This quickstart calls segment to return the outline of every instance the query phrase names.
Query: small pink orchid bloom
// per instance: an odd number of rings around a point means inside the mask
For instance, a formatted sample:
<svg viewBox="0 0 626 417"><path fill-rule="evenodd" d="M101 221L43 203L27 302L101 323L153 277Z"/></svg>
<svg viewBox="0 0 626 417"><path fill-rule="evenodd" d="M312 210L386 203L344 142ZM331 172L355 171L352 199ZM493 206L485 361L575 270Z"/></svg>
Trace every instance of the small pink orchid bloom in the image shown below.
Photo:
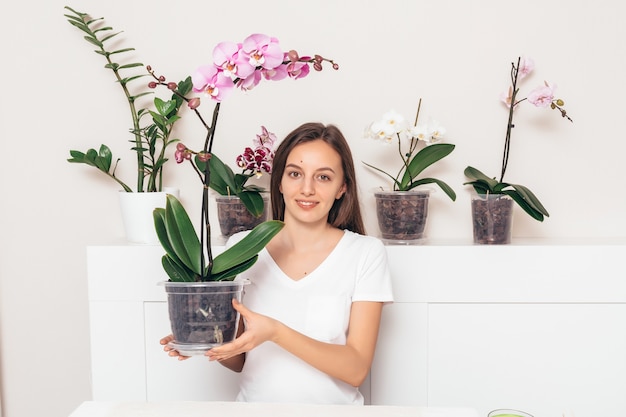
<svg viewBox="0 0 626 417"><path fill-rule="evenodd" d="M255 147L265 147L269 149L272 149L274 145L277 140L276 134L269 132L265 126L261 126L262 130L261 135L257 134L255 139L253 139L253 143Z"/></svg>
<svg viewBox="0 0 626 417"><path fill-rule="evenodd" d="M512 97L513 90L512 87L509 87L508 91L501 93L500 96L501 101L508 107L512 106L511 105Z"/></svg>
<svg viewBox="0 0 626 417"><path fill-rule="evenodd" d="M244 91L247 91L251 90L259 84L262 78L261 75L260 71L256 71L251 74L251 75L244 79L239 80L237 83L237 87Z"/></svg>
<svg viewBox="0 0 626 417"><path fill-rule="evenodd" d="M249 64L255 67L261 67L267 69L274 69L283 63L284 54L279 45L278 39L262 34L252 34L243 41L242 47L242 51L248 59Z"/></svg>
<svg viewBox="0 0 626 417"><path fill-rule="evenodd" d="M272 69L262 69L261 72L263 76L266 80L278 81L287 78L289 75L287 71L287 65L281 65L277 67Z"/></svg>
<svg viewBox="0 0 626 417"><path fill-rule="evenodd" d="M292 62L287 65L286 69L288 74L290 78L297 79L303 78L307 76L310 72L310 68L308 64L303 62Z"/></svg>
<svg viewBox="0 0 626 417"><path fill-rule="evenodd" d="M520 68L518 70L518 76L520 80L527 76L528 75L533 71L535 67L535 63L534 62L531 58L527 57L522 57L520 64Z"/></svg>
<svg viewBox="0 0 626 417"><path fill-rule="evenodd" d="M193 90L196 92L201 92L207 94L212 100L220 102L229 96L234 87L232 79L225 75L223 71L218 68L214 65L206 65L198 68L192 75Z"/></svg>
<svg viewBox="0 0 626 417"><path fill-rule="evenodd" d="M240 53L242 44L237 44L233 42L221 42L213 49L213 56L214 64L223 71L225 75L233 78L237 77L241 78L245 78L252 74L255 70L255 67L249 64L248 59Z"/></svg>
<svg viewBox="0 0 626 417"><path fill-rule="evenodd" d="M547 108L551 105L554 99L554 92L557 86L552 86L545 82L546 85L538 87L530 92L527 98L529 102L537 107Z"/></svg>
<svg viewBox="0 0 626 417"><path fill-rule="evenodd" d="M190 160L191 158L191 153L184 144L180 143L179 142L176 146L175 157L176 162L180 164L186 160Z"/></svg>

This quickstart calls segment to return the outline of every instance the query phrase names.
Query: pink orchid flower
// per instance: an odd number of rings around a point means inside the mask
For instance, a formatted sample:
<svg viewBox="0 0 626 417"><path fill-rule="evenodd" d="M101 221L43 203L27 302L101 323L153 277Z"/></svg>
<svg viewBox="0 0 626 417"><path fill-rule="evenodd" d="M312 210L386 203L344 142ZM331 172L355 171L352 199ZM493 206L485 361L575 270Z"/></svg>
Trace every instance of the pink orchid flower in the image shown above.
<svg viewBox="0 0 626 417"><path fill-rule="evenodd" d="M538 107L546 108L550 106L554 100L554 93L557 86L552 86L545 81L545 85L538 87L530 92L527 98L529 102Z"/></svg>
<svg viewBox="0 0 626 417"><path fill-rule="evenodd" d="M534 61L530 58L526 57L522 57L521 61L520 62L520 67L518 71L518 76L520 80L527 76L528 75L534 70L535 66L535 65Z"/></svg>
<svg viewBox="0 0 626 417"><path fill-rule="evenodd" d="M242 78L246 78L252 74L255 70L255 67L249 64L248 60L240 51L243 45L232 42L221 42L213 49L213 56L214 64L219 68L223 70L226 76Z"/></svg>
<svg viewBox="0 0 626 417"><path fill-rule="evenodd" d="M248 59L250 65L255 67L261 67L267 69L274 69L283 63L284 54L279 45L278 39L262 34L253 34L246 38L243 42L241 51Z"/></svg>
<svg viewBox="0 0 626 417"><path fill-rule="evenodd" d="M225 75L223 71L214 65L206 65L198 68L192 75L193 90L196 92L201 92L207 94L212 100L220 102L229 96L234 87L232 79Z"/></svg>
<svg viewBox="0 0 626 417"><path fill-rule="evenodd" d="M310 68L308 64L301 62L292 62L287 65L287 72L290 78L297 79L306 77L310 73Z"/></svg>
<svg viewBox="0 0 626 417"><path fill-rule="evenodd" d="M259 84L262 79L261 75L259 71L254 71L251 75L244 79L240 79L237 83L237 87L244 91L248 91L251 90Z"/></svg>
<svg viewBox="0 0 626 417"><path fill-rule="evenodd" d="M254 146L258 148L260 147L264 147L269 149L273 149L274 144L277 140L276 134L269 132L265 126L261 126L262 130L262 134L257 134L255 139L253 141Z"/></svg>
<svg viewBox="0 0 626 417"><path fill-rule="evenodd" d="M262 69L261 72L263 76L266 80L278 81L287 78L289 75L287 71L287 65L281 65L277 67L272 69Z"/></svg>

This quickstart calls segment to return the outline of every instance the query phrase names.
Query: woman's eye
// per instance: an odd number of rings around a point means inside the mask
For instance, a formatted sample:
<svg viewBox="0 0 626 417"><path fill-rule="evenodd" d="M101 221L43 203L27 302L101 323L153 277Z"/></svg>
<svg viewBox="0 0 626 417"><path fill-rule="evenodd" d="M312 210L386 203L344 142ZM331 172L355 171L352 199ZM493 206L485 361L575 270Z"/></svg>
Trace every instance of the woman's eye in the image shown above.
<svg viewBox="0 0 626 417"><path fill-rule="evenodd" d="M330 181L330 177L328 175L322 174L318 176L321 181Z"/></svg>
<svg viewBox="0 0 626 417"><path fill-rule="evenodd" d="M292 172L288 172L288 176L294 178L298 178L300 175L300 173L296 171L290 171Z"/></svg>

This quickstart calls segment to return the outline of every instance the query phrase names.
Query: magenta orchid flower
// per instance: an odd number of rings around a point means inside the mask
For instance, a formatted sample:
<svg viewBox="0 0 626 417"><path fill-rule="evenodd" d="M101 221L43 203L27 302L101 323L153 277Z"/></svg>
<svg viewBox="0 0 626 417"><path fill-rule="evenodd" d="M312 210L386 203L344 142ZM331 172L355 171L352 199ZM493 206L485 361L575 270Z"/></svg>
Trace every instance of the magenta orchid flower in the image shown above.
<svg viewBox="0 0 626 417"><path fill-rule="evenodd" d="M284 55L276 38L261 34L253 34L246 38L243 42L241 50L251 66L264 68L267 69L274 69L283 63Z"/></svg>
<svg viewBox="0 0 626 417"><path fill-rule="evenodd" d="M229 96L234 87L232 79L225 75L223 71L214 65L206 65L198 68L192 75L193 90L196 92L200 92L204 93L214 100L220 102L225 98Z"/></svg>
<svg viewBox="0 0 626 417"><path fill-rule="evenodd" d="M276 135L262 126L262 133L256 137L253 141L255 148L247 147L245 148L243 153L236 158L237 167L238 166L243 169L243 173L245 176L247 171L249 176L256 174L257 178L261 176L263 172L272 173L272 165L274 156L273 147L276 140Z"/></svg>

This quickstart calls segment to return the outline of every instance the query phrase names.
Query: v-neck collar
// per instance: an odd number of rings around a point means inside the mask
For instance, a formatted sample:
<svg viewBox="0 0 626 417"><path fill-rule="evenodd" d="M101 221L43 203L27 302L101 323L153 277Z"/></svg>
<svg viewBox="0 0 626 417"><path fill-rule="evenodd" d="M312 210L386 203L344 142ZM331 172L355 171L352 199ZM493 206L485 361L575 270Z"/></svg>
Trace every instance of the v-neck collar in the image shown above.
<svg viewBox="0 0 626 417"><path fill-rule="evenodd" d="M276 271L276 275L279 276L282 281L287 281L291 283L291 285L301 285L309 281L321 270L325 267L335 255L339 248L343 245L347 238L348 232L347 230L343 230L343 234L334 247L316 268L305 276L299 279L294 279L285 273L276 262L267 249L265 247L263 250L268 258L272 268Z"/></svg>

